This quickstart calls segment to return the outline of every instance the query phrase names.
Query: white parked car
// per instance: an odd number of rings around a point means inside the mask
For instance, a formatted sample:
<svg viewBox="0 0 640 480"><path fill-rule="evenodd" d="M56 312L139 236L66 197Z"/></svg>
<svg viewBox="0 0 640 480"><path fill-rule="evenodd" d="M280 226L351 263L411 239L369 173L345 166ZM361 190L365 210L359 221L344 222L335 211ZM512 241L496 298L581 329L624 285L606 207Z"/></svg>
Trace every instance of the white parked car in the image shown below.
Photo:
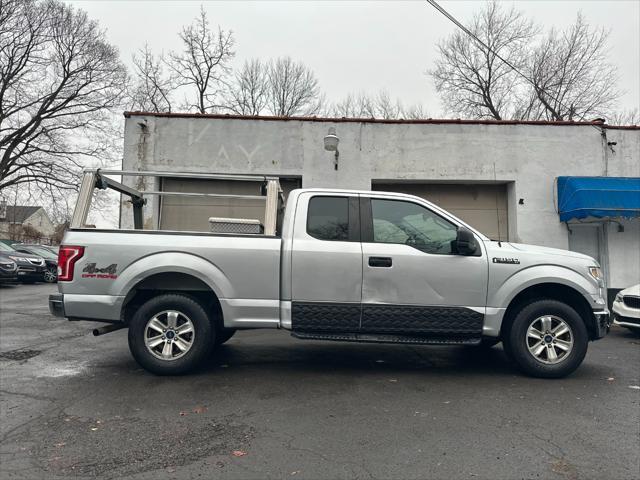
<svg viewBox="0 0 640 480"><path fill-rule="evenodd" d="M614 324L628 328L640 333L640 284L637 284L619 292L616 296L613 304L614 320Z"/></svg>

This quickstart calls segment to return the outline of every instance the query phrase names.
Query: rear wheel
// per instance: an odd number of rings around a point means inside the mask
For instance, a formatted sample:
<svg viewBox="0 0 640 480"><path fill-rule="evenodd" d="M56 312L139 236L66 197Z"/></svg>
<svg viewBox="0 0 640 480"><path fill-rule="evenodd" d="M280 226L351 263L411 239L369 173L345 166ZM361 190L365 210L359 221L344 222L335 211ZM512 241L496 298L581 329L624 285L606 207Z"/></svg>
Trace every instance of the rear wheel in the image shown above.
<svg viewBox="0 0 640 480"><path fill-rule="evenodd" d="M555 300L538 300L523 307L517 314L504 339L505 350L509 356L523 372L533 376L545 378L557 378L566 376L576 370L582 362L586 354L588 342L588 333L584 322L575 310L568 305Z"/></svg>
<svg viewBox="0 0 640 480"><path fill-rule="evenodd" d="M175 294L163 294L150 299L137 310L129 324L129 347L133 356L142 367L151 372L160 375L180 375L197 368L208 355L213 347L215 340L215 331L213 325L203 307L191 297Z"/></svg>

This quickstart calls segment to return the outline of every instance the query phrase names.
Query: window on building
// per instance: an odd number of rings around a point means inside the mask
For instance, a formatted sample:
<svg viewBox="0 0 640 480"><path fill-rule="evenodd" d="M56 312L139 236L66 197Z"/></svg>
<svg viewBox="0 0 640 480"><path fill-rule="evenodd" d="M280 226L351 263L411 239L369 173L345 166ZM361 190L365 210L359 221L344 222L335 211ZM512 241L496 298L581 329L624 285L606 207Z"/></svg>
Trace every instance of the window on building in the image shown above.
<svg viewBox="0 0 640 480"><path fill-rule="evenodd" d="M452 242L457 236L457 226L422 206L411 202L389 200L371 199L373 219L373 235L375 243L393 243L406 244L431 254L453 254Z"/></svg>
<svg viewBox="0 0 640 480"><path fill-rule="evenodd" d="M313 198L309 201L307 220L307 233L312 236L320 240L343 241L348 241L348 226L349 222L348 209L348 197L338 197L318 196Z"/></svg>

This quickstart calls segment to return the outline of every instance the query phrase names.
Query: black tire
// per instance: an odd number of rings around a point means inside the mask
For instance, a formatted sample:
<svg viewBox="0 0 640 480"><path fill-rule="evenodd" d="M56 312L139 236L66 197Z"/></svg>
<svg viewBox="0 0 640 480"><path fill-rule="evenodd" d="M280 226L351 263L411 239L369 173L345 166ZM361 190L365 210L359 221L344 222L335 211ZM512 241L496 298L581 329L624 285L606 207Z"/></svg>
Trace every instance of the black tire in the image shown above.
<svg viewBox="0 0 640 480"><path fill-rule="evenodd" d="M231 329L223 328L218 334L215 341L215 345L221 345L223 344L233 337L236 332L236 329Z"/></svg>
<svg viewBox="0 0 640 480"><path fill-rule="evenodd" d="M497 345L502 340L498 337L482 337L481 343L477 346L484 349L489 349Z"/></svg>
<svg viewBox="0 0 640 480"><path fill-rule="evenodd" d="M588 343L588 333L584 321L572 307L559 301L547 299L543 299L524 305L516 315L503 340L505 351L520 370L529 375L542 378L559 378L569 375L579 367L586 355ZM549 364L540 359L530 352L527 342L527 331L530 325L537 319L544 316L553 316L559 318L569 326L573 340L573 347L557 363Z"/></svg>
<svg viewBox="0 0 640 480"><path fill-rule="evenodd" d="M45 274L43 275L43 279L45 283L56 283L57 281L57 271L54 267L47 270L49 270L49 275Z"/></svg>
<svg viewBox="0 0 640 480"><path fill-rule="evenodd" d="M632 327L626 327L629 331L635 335L635 336L640 337L640 328Z"/></svg>
<svg viewBox="0 0 640 480"><path fill-rule="evenodd" d="M209 355L215 344L215 329L212 322L201 305L191 297L178 294L163 294L150 299L137 310L129 322L128 342L131 353L135 359L145 370L158 375L181 375L196 369ZM175 310L188 317L193 325L194 334L191 346L183 355L177 358L164 360L153 355L145 344L145 332L148 322L157 315L168 310Z"/></svg>

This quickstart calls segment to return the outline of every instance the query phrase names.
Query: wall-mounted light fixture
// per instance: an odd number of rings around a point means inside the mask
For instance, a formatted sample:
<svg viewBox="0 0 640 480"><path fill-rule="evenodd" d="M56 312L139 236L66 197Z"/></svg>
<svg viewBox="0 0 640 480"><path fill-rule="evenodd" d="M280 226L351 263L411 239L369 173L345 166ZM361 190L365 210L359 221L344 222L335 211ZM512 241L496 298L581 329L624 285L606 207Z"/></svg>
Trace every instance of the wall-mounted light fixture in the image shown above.
<svg viewBox="0 0 640 480"><path fill-rule="evenodd" d="M336 131L334 127L330 127L328 133L324 138L324 149L327 151L335 151L334 164L334 169L338 170L339 151L338 150L339 139L337 135L336 136Z"/></svg>

